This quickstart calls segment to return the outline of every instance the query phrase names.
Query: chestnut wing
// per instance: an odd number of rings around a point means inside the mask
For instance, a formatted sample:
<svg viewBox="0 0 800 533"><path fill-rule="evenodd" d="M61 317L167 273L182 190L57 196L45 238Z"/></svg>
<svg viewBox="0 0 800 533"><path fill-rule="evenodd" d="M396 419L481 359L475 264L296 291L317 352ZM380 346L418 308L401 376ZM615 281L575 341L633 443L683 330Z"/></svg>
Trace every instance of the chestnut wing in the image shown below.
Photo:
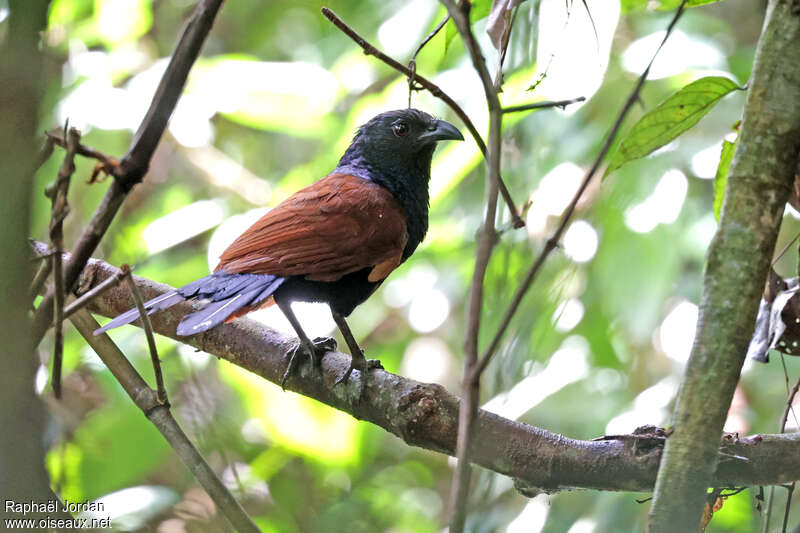
<svg viewBox="0 0 800 533"><path fill-rule="evenodd" d="M345 174L333 174L299 191L267 213L240 236L223 252L216 270L222 269L231 273L259 273L283 276L300 276L317 281L334 281L349 273L373 266L369 276L369 281L381 281L402 262L402 255L408 237L405 217L399 205L389 191L365 179Z"/></svg>

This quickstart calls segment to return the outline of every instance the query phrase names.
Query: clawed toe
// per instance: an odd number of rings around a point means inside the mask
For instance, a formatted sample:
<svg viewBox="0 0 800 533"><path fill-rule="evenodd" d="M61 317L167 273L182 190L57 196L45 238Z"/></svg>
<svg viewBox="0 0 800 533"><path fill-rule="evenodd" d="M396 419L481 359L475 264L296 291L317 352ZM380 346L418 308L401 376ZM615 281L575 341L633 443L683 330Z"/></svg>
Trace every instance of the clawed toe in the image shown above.
<svg viewBox="0 0 800 533"><path fill-rule="evenodd" d="M327 352L336 350L337 346L336 340L330 337L316 337L313 341L301 342L288 350L287 354L289 361L281 380L281 386L285 391L285 383L290 376L295 370L298 364L298 354L302 353L310 358L315 368L320 367L323 357Z"/></svg>
<svg viewBox="0 0 800 533"><path fill-rule="evenodd" d="M297 344L297 345L289 349L286 354L289 360L286 369L283 374L280 385L285 392L285 384L289 376L293 373L295 368L297 365L297 352L300 350L301 344Z"/></svg>
<svg viewBox="0 0 800 533"><path fill-rule="evenodd" d="M351 356L351 361L349 367L345 372L334 384L334 386L341 384L339 383L347 382L354 369L358 370L362 376L361 385L361 390L362 394L367 372L377 369L383 369L383 367L379 360L375 359L365 359L362 351L361 350L359 356Z"/></svg>
<svg viewBox="0 0 800 533"><path fill-rule="evenodd" d="M281 380L281 386L285 391L285 384L290 376L295 372L300 360L299 355L310 357L314 368L319 368L325 353L337 350L337 341L330 337L318 337L311 341L307 339L298 343L287 351L288 363ZM359 399L363 393L367 371L383 368L379 360L375 359L367 360L364 356L363 351L359 348L351 358L350 365L343 375L336 380L334 386L348 381L354 369L358 370L361 375Z"/></svg>
<svg viewBox="0 0 800 533"><path fill-rule="evenodd" d="M362 353L360 357L351 356L351 361L349 366L345 373L335 381L334 387L340 384L340 383L347 382L351 374L354 369L358 369L363 377L367 369L367 362Z"/></svg>
<svg viewBox="0 0 800 533"><path fill-rule="evenodd" d="M319 366L325 353L335 351L338 345L336 340L331 337L317 337L313 340L314 350L314 361L317 366Z"/></svg>

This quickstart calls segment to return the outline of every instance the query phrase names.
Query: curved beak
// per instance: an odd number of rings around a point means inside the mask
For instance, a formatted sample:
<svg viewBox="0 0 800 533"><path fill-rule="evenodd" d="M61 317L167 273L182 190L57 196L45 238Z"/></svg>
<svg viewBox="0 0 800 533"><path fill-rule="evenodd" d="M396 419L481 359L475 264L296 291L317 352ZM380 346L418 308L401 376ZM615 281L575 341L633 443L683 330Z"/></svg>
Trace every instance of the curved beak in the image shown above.
<svg viewBox="0 0 800 533"><path fill-rule="evenodd" d="M436 120L428 129L428 130L419 136L419 141L426 143L431 142L435 142L443 140L459 140L463 141L464 139L459 130L452 124L442 120Z"/></svg>

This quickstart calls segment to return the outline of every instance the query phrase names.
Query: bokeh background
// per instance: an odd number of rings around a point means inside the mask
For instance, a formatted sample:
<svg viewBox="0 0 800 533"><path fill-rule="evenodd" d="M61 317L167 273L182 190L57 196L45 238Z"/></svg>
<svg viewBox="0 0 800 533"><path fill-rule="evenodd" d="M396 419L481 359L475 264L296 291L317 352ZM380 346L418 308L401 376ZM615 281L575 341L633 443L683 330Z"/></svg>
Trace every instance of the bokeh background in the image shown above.
<svg viewBox="0 0 800 533"><path fill-rule="evenodd" d="M715 230L712 181L723 142L741 116L744 93L728 95L698 126L646 159L629 165L589 188L562 243L523 302L499 352L483 378L482 407L577 439L629 432L641 424L665 424L693 338L705 251ZM138 275L179 286L207 274L227 243L269 207L332 170L357 126L380 111L407 106L407 81L363 52L319 14L321 2L226 2L143 183L128 198L97 254L113 264L135 263ZM453 463L446 456L410 447L380 429L268 383L228 363L165 338L157 338L174 412L180 423L265 532L441 532ZM511 230L506 208L500 210L501 239L488 270L482 342L492 335L515 287L551 232L634 83L661 40L676 1L587 0L593 23L581 1L529 0L520 5L505 63L504 105L586 96L587 102L566 109L507 115L503 146L503 175L518 205L530 200L526 229ZM102 499L120 531L222 531L223 521L188 472L76 333L68 330L65 351L65 399L54 402L48 380L49 340L42 344L37 388L50 404L47 466L62 497L72 501ZM433 164L430 231L424 244L349 321L369 357L379 357L388 370L459 392L465 301L483 208L484 170L476 144L469 139L440 147ZM84 143L113 156L123 154L149 103L193 0L52 0L44 46L48 81L41 131L68 123L81 129ZM725 75L744 85L749 76L766 1L728 0L688 11L660 55L628 124L685 84L705 75ZM646 515L645 494L575 491L529 500L516 493L509 478L480 470L476 475L468 527L475 532L577 533L642 531ZM403 63L445 13L436 0L330 0L327 4L373 43ZM456 99L483 132L488 118L480 83L452 27L437 35L418 56L418 69ZM747 363L725 429L742 433L774 432L787 394L782 367L775 357L770 365ZM72 212L66 222L67 245L88 220L108 184L85 184L94 162L80 159L70 193ZM729 499L709 527L713 532L751 532L760 526L755 489ZM46 239L50 205L41 192L56 177L59 151L38 172L32 236ZM112 332L114 339L146 377L151 374L143 331L131 326ZM300 319L312 336L333 333L334 324L325 306L296 305ZM414 93L412 105L463 126L443 104L426 93ZM485 18L474 26L493 72L498 60L485 33ZM279 330L291 331L278 312L269 309L254 316ZM797 212L788 211L779 246L798 232ZM777 266L786 277L797 270L792 251ZM7 2L0 0L0 32L6 32ZM799 371L796 360L786 361L792 380Z"/></svg>

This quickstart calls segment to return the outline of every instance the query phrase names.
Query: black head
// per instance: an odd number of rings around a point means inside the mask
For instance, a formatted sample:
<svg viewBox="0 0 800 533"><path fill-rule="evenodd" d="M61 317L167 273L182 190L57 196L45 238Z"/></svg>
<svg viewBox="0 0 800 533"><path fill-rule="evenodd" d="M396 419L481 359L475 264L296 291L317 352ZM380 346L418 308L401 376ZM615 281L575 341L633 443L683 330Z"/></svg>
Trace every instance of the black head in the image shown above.
<svg viewBox="0 0 800 533"><path fill-rule="evenodd" d="M388 189L398 201L406 216L407 222L408 240L403 255L404 259L411 255L426 233L428 224L428 188L432 157L437 142L443 140L464 140L456 127L449 123L432 117L426 113L415 109L403 109L379 114L360 127L351 144L340 161L336 171L355 175L372 181Z"/></svg>
<svg viewBox="0 0 800 533"><path fill-rule="evenodd" d="M392 174L417 174L421 171L429 177L431 158L437 142L443 140L463 140L463 137L456 127L445 121L436 119L423 111L409 108L381 113L360 127L347 151L338 166L359 167L372 171L383 171Z"/></svg>
<svg viewBox="0 0 800 533"><path fill-rule="evenodd" d="M360 141L365 148L382 152L393 152L407 156L412 156L420 151L435 145L438 140L463 140L463 137L456 127L449 123L435 118L420 110L410 108L381 113L360 127L354 141Z"/></svg>

